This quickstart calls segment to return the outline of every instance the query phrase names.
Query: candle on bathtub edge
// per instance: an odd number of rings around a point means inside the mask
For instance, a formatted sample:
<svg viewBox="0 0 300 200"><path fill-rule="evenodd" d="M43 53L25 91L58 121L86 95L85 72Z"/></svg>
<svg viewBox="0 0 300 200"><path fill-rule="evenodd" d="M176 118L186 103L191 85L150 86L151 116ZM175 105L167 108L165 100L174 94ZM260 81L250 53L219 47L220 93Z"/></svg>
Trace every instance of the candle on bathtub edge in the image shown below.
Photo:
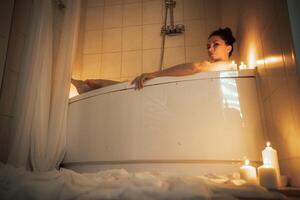
<svg viewBox="0 0 300 200"><path fill-rule="evenodd" d="M280 171L278 159L277 152L276 150L272 148L270 142L267 142L266 145L265 149L262 151L263 163L263 164L267 166L271 166L275 169L277 185L280 185Z"/></svg>
<svg viewBox="0 0 300 200"><path fill-rule="evenodd" d="M239 66L239 69L246 69L247 67L244 63L243 61L242 61Z"/></svg>
<svg viewBox="0 0 300 200"><path fill-rule="evenodd" d="M234 70L238 70L238 67L234 60L232 62L232 66Z"/></svg>
<svg viewBox="0 0 300 200"><path fill-rule="evenodd" d="M257 177L256 168L252 166L249 165L249 159L248 161L246 158L245 163L241 168L240 166L240 175L241 179L245 180L248 183L252 183L256 184L257 182Z"/></svg>
<svg viewBox="0 0 300 200"><path fill-rule="evenodd" d="M276 173L276 171L274 167L269 165L263 165L259 167L258 168L258 173L259 181L260 185L268 189L276 189L278 186L277 178Z"/></svg>

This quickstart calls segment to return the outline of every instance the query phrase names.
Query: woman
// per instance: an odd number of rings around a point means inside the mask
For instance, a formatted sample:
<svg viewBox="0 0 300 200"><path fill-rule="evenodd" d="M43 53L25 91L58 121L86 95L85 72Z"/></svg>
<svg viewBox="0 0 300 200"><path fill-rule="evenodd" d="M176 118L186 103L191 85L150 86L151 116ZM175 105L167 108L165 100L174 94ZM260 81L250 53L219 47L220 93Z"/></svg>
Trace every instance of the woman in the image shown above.
<svg viewBox="0 0 300 200"><path fill-rule="evenodd" d="M136 89L141 89L144 87L144 83L147 81L157 77L168 76L182 76L189 75L201 72L210 71L231 70L232 66L229 58L232 54L233 50L233 46L235 39L230 28L221 28L209 34L207 45L207 49L210 61L188 63L184 64L180 64L161 71L158 71L150 73L144 73L134 79L131 83L136 85ZM85 81L81 81L72 79L72 84L76 87L78 92L80 93L103 87L114 84L118 83L120 82L115 81L99 79L89 79Z"/></svg>

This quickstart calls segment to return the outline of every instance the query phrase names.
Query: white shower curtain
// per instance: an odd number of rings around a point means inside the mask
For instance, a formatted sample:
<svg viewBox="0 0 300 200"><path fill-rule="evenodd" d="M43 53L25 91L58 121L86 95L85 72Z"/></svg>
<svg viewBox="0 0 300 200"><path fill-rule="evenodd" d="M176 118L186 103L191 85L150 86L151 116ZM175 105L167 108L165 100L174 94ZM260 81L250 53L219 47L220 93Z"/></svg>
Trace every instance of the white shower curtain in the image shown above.
<svg viewBox="0 0 300 200"><path fill-rule="evenodd" d="M14 110L14 117L12 124L10 143L10 148L8 162L18 167L27 168L31 168L36 171L45 171L53 169L57 167L63 158L64 154L66 135L66 122L71 73L71 68L74 61L79 27L81 4L81 0L70 0L66 1L66 8L56 60L53 60L53 2L50 0L33 0L33 6L31 14L28 36L23 54L18 86Z"/></svg>

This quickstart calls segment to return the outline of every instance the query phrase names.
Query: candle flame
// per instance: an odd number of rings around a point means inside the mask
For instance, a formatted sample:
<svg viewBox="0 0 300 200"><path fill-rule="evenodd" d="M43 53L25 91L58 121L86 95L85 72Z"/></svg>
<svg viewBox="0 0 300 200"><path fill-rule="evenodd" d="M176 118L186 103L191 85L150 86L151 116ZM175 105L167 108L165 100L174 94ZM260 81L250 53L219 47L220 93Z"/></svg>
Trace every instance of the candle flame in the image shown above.
<svg viewBox="0 0 300 200"><path fill-rule="evenodd" d="M245 160L245 165L249 165L249 163L250 163L248 159Z"/></svg>
<svg viewBox="0 0 300 200"><path fill-rule="evenodd" d="M233 59L232 64L236 64L234 60Z"/></svg>
<svg viewBox="0 0 300 200"><path fill-rule="evenodd" d="M268 141L266 144L267 147L270 147L271 145L272 144Z"/></svg>

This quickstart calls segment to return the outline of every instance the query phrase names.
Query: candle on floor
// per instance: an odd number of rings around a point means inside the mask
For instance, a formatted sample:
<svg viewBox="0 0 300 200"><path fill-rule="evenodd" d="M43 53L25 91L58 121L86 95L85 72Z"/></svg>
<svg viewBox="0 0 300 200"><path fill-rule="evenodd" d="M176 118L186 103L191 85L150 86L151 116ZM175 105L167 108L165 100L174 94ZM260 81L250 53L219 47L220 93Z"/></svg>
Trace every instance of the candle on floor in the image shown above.
<svg viewBox="0 0 300 200"><path fill-rule="evenodd" d="M276 189L278 186L277 180L276 171L274 167L269 165L263 165L259 167L258 168L258 173L259 181L260 185L268 189Z"/></svg>
<svg viewBox="0 0 300 200"><path fill-rule="evenodd" d="M280 181L280 172L278 160L277 151L271 147L271 146L270 142L267 142L266 145L265 149L262 151L263 163L264 165L271 166L275 169L277 185L279 185Z"/></svg>
<svg viewBox="0 0 300 200"><path fill-rule="evenodd" d="M249 165L249 160L245 160L245 164L241 167L240 168L240 175L241 179L245 180L248 183L252 183L256 184L257 182L257 177L256 168L252 166Z"/></svg>

